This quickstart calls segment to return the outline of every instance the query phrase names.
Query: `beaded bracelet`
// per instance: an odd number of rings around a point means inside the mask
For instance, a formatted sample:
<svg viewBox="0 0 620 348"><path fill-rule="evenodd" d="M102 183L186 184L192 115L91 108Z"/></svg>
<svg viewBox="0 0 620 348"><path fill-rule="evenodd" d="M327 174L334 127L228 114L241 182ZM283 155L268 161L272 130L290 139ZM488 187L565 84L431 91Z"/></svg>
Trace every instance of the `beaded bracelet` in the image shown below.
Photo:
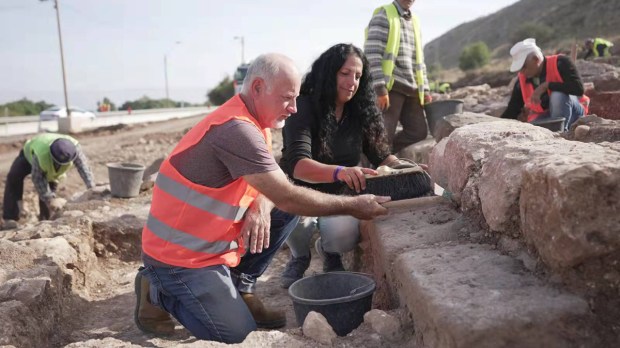
<svg viewBox="0 0 620 348"><path fill-rule="evenodd" d="M335 182L339 181L338 177L337 177L339 172L345 167L343 166L339 166L334 170L333 175L333 181Z"/></svg>

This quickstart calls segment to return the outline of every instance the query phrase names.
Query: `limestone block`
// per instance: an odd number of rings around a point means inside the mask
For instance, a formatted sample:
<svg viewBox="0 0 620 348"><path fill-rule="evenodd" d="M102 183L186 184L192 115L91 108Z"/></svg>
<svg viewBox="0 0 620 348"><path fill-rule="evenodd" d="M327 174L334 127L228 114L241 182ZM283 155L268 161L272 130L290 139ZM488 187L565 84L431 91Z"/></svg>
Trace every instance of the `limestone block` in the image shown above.
<svg viewBox="0 0 620 348"><path fill-rule="evenodd" d="M490 152L483 166L478 183L478 193L483 216L492 231L501 232L515 236L520 235L519 200L522 184L523 167L532 159L562 151L569 156L571 152L562 150L571 148L571 143L559 138L530 142L514 142L506 141L498 148Z"/></svg>
<svg viewBox="0 0 620 348"><path fill-rule="evenodd" d="M16 300L25 304L29 304L34 302L44 294L46 290L50 285L51 281L50 277L39 277L35 278L13 278L4 283L0 288L0 303L9 300Z"/></svg>
<svg viewBox="0 0 620 348"><path fill-rule="evenodd" d="M401 325L399 319L381 310L377 309L374 309L364 314L364 322L368 323L373 329L376 332L389 340L395 340L399 338L401 329Z"/></svg>
<svg viewBox="0 0 620 348"><path fill-rule="evenodd" d="M428 163L430 154L433 148L436 144L435 138L429 137L429 138L408 146L400 150L396 155L400 158L405 158L410 159L417 163Z"/></svg>
<svg viewBox="0 0 620 348"><path fill-rule="evenodd" d="M445 116L437 121L435 128L434 136L437 142L450 135L455 129L471 124L475 124L485 122L501 121L501 119L480 113L468 112L462 112L464 113Z"/></svg>
<svg viewBox="0 0 620 348"><path fill-rule="evenodd" d="M620 250L620 153L595 144L575 142L571 142L565 145L556 143L553 153L534 157L524 166L523 179L520 200L520 213L522 229L527 241L534 245L545 262L553 267L571 267L589 259L599 257Z"/></svg>
<svg viewBox="0 0 620 348"><path fill-rule="evenodd" d="M607 142L620 142L620 120L609 120L592 115L591 115L578 119L566 135L566 139L575 140L583 142L592 142L596 143ZM620 119L620 102L619 105L619 109L618 118ZM620 93L617 97L620 98Z"/></svg>
<svg viewBox="0 0 620 348"><path fill-rule="evenodd" d="M487 245L470 244L452 245L447 244L403 252L396 260L395 270L402 284L401 296L413 316L416 334L423 340L425 347L597 347L601 341L592 325L593 319L587 300L547 285L526 271L519 261L501 254Z"/></svg>
<svg viewBox="0 0 620 348"><path fill-rule="evenodd" d="M304 335L316 341L327 345L331 345L333 338L334 340L337 336L333 329L327 321L325 317L319 313L311 310L306 317L303 324L302 329Z"/></svg>
<svg viewBox="0 0 620 348"><path fill-rule="evenodd" d="M26 246L33 249L40 256L48 258L63 268L68 264L76 264L78 260L77 252L69 243L65 238L59 236L59 237L28 240L17 242L18 244Z"/></svg>
<svg viewBox="0 0 620 348"><path fill-rule="evenodd" d="M554 133L546 129L528 124L509 120L499 120L495 122L488 122L468 125L457 129L448 137L439 142L432 151L429 163L431 177L441 186L460 196L470 178L478 176L486 158L490 152L506 143L528 142L536 140L551 139L555 137Z"/></svg>
<svg viewBox="0 0 620 348"><path fill-rule="evenodd" d="M8 274L13 272L31 268L37 255L32 249L11 241L3 239L0 239L0 269L4 270L1 274ZM0 284L5 279L4 276L0 278Z"/></svg>
<svg viewBox="0 0 620 348"><path fill-rule="evenodd" d="M587 93L590 98L590 103L589 114L594 114L600 117L607 119L620 119L620 91L606 92L600 92L592 91Z"/></svg>

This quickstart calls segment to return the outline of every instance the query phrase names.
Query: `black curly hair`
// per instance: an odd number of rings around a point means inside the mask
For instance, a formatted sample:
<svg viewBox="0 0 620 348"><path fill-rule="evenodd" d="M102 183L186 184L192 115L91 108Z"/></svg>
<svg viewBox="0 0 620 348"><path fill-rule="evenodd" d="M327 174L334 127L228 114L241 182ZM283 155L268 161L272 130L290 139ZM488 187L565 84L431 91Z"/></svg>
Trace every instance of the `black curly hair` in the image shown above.
<svg viewBox="0 0 620 348"><path fill-rule="evenodd" d="M305 76L300 91L300 95L308 96L311 101L313 114L318 115L319 123L319 157L331 158L332 154L329 145L329 141L338 126L335 115L337 92L337 74L349 56L354 55L361 59L363 67L358 89L350 101L345 104L345 110L349 117L353 117L353 124L361 128L365 144L378 147L379 152L386 153L390 151L384 126L382 115L375 103L376 95L372 87L369 64L362 50L354 45L341 43L333 46L320 55L318 59L314 61L309 72Z"/></svg>

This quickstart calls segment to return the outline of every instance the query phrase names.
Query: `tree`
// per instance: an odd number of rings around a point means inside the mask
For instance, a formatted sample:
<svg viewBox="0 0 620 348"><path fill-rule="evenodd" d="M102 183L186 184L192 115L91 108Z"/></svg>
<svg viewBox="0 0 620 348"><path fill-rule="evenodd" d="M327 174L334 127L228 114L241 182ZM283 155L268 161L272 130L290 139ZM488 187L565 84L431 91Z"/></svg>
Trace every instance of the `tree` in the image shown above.
<svg viewBox="0 0 620 348"><path fill-rule="evenodd" d="M109 105L109 111L117 111L117 107L116 106L111 100L106 97L103 98L103 103Z"/></svg>
<svg viewBox="0 0 620 348"><path fill-rule="evenodd" d="M130 106L132 110L148 109L167 108L174 108L178 106L174 101L167 99L161 99L157 100L155 99L151 99L147 96L143 96L143 97L137 100L133 101L126 101L120 108L120 110L127 110Z"/></svg>
<svg viewBox="0 0 620 348"><path fill-rule="evenodd" d="M543 24L535 23L531 22L527 22L518 28L512 35L512 39L513 43L519 42L524 40L528 38L535 38L539 46L548 42L553 38L553 29Z"/></svg>
<svg viewBox="0 0 620 348"><path fill-rule="evenodd" d="M218 85L207 93L207 97L210 102L214 105L220 105L222 104L234 96L234 91L233 80L227 75L222 81L220 81Z"/></svg>
<svg viewBox="0 0 620 348"><path fill-rule="evenodd" d="M44 101L34 102L24 98L17 101L7 103L3 105L0 105L0 110L2 117L4 114L4 110L6 107L9 116L19 116L38 115L40 112L53 106L52 104L49 104Z"/></svg>
<svg viewBox="0 0 620 348"><path fill-rule="evenodd" d="M465 71L479 68L485 66L489 62L490 58L490 52L485 42L479 41L466 46L463 50L459 59L459 66L461 70Z"/></svg>

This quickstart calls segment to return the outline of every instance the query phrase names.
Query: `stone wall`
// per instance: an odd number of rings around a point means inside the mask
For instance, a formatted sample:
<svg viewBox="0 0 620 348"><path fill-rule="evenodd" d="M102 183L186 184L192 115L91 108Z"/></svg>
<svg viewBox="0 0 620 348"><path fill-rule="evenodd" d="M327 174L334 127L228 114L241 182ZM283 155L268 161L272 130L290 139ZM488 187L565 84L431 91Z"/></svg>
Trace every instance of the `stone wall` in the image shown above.
<svg viewBox="0 0 620 348"><path fill-rule="evenodd" d="M615 137L620 129L620 122L589 117L582 120L565 137L572 139L578 138L587 142L567 140L555 133L526 123L506 121L486 122L460 127L438 143L430 155L430 173L437 183L451 192L453 199L465 213L478 219L479 223L499 239L523 242L542 263L543 267L537 270L551 277L559 277L561 283L589 297L595 310L611 322L618 322L620 314L618 297L620 290L620 145ZM579 130L577 126L589 128Z"/></svg>

